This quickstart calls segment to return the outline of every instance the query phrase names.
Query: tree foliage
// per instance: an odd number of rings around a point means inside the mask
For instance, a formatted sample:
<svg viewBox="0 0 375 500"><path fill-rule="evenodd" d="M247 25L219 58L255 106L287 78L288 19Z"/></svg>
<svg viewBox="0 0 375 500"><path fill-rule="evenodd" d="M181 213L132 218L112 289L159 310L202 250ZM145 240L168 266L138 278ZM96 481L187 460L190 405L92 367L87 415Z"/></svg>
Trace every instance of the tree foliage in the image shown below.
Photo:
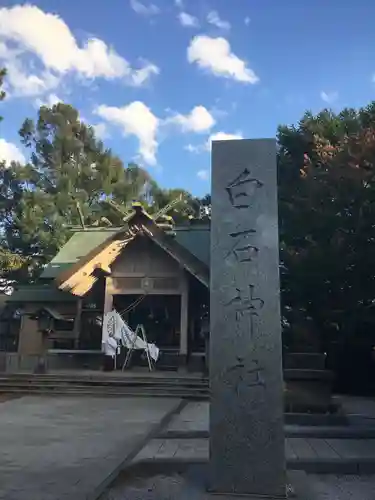
<svg viewBox="0 0 375 500"><path fill-rule="evenodd" d="M316 115L307 112L296 126L279 126L278 133L279 206L282 298L283 313L291 325L308 321L323 339L327 333L347 335L373 322L375 290L375 169L375 102L360 110L346 109L339 113L324 110ZM199 200L183 189L165 189L158 185L148 172L135 164L124 165L96 136L94 129L80 120L77 110L66 104L60 103L51 107L41 106L36 120L26 119L19 130L20 139L29 154L30 162L24 165L13 163L11 168L0 162L0 223L2 234L0 249L1 280L29 281L37 277L42 266L53 257L69 236L71 226L111 224L119 227L133 200L140 201L150 213L155 213L175 200L179 200L168 213L178 224L193 218L210 221L211 196ZM0 102L5 97L1 88L6 71L0 70Z"/></svg>
<svg viewBox="0 0 375 500"><path fill-rule="evenodd" d="M60 103L49 108L41 106L36 123L29 119L25 120L19 132L23 144L29 150L31 160L29 164L20 168L16 175L22 194L17 204L13 205L10 222L7 226L7 239L12 249L20 248L24 254L43 256L50 258L65 241L68 235L68 226L81 223L80 212L88 225L95 219L98 206L103 198L111 194L114 186L122 184L125 179L125 172L121 160L112 154L95 136L94 130L79 120L78 112L69 105Z"/></svg>
<svg viewBox="0 0 375 500"><path fill-rule="evenodd" d="M6 75L6 71L3 67L1 70L0 68L0 102L4 100L5 96L5 92L2 88L4 80L4 78ZM0 122L1 122L3 118L0 114Z"/></svg>
<svg viewBox="0 0 375 500"><path fill-rule="evenodd" d="M1 237L0 242L0 289L6 289L8 283L18 277L22 279L23 275L28 274L28 266L27 259L22 255L14 253L8 247L4 232L4 226L0 228ZM9 213L9 207L6 203L2 203L5 187L0 182L0 220L1 226L3 226L3 222ZM6 176L9 178L8 191L9 197L13 196L12 188L14 187L11 180L14 178L12 172L7 170L5 162L0 160L0 177ZM6 69L0 69L0 102L3 101L6 95L2 88L6 74ZM0 114L0 122L4 119Z"/></svg>
<svg viewBox="0 0 375 500"><path fill-rule="evenodd" d="M153 214L182 194L181 202L173 206L173 217L177 223L199 213L199 202L183 189L166 190L158 186L147 171L134 164L124 165L95 135L94 129L80 120L77 110L67 104L59 103L51 107L41 106L36 121L26 118L19 131L21 142L29 153L30 161L25 165L13 163L10 169L5 163L0 164L0 218L3 235L3 240L0 251L0 264L3 270L3 277L15 276L19 279L33 279L44 264L50 260L67 240L72 226L110 225L122 226L124 214L131 208L132 201L139 201ZM5 73L0 72L0 83ZM107 201L112 201L118 208L112 205Z"/></svg>
<svg viewBox="0 0 375 500"><path fill-rule="evenodd" d="M325 110L315 116L308 112L296 127L279 127L278 135L279 149L279 200L282 273L282 294L284 315L293 323L299 318L310 319L318 332L323 333L349 334L364 327L374 314L375 282L375 262L373 257L375 248L375 102L366 108L358 110L346 109L338 114Z"/></svg>

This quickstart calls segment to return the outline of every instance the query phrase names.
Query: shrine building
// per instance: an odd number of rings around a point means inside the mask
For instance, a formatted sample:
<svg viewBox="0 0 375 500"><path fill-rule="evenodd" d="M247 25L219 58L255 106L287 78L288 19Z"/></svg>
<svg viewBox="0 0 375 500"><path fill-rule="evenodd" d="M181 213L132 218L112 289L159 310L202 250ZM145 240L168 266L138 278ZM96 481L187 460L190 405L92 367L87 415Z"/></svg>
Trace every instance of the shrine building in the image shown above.
<svg viewBox="0 0 375 500"><path fill-rule="evenodd" d="M18 312L19 322L11 362L14 370L31 370L40 356L46 356L48 368L54 369L71 368L102 368L104 362L101 344L103 314L115 308L133 330L141 323L144 327L148 341L156 344L160 350L160 357L156 369L176 369L181 366L199 367L204 352L205 344L202 335L202 318L208 315L209 292L210 227L207 223L192 222L184 226L173 226L157 223L139 204L135 204L123 227L99 227L77 228L64 246L44 269L37 285L30 285L17 288L9 298L8 305Z"/></svg>

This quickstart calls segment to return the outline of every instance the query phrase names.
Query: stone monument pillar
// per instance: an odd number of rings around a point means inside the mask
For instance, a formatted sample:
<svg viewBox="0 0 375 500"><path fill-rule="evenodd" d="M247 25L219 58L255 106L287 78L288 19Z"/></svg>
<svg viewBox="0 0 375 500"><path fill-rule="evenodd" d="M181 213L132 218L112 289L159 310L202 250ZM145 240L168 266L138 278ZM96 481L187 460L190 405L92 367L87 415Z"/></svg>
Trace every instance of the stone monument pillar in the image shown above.
<svg viewBox="0 0 375 500"><path fill-rule="evenodd" d="M286 480L283 421L283 394L282 351L279 294L279 263L276 158L276 141L271 139L214 141L212 149L212 217L211 221L210 378L211 397L210 416L210 488L214 493L262 496L266 498L286 498Z"/></svg>

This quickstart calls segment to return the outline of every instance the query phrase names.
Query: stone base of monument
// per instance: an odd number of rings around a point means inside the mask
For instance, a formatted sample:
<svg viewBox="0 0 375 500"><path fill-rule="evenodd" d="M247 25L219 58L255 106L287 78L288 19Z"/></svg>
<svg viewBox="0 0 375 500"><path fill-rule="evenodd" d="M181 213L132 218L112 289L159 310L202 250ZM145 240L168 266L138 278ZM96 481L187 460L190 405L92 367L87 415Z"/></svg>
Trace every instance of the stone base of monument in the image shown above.
<svg viewBox="0 0 375 500"><path fill-rule="evenodd" d="M240 499L259 500L285 500L289 499L300 500L315 500L308 475L302 471L288 471L285 492L285 496L277 496L257 495L215 492L210 490L208 475L208 463L170 462L149 461L135 464L124 470L112 486L109 492L101 498L105 500L121 500L125 498L129 500L137 500L142 497L148 500L181 500L185 499L204 500L232 500Z"/></svg>
<svg viewBox="0 0 375 500"><path fill-rule="evenodd" d="M285 411L295 413L303 412L320 413L330 413L336 410L336 408L332 401L332 376L331 372L325 371L313 372L309 370L284 370L284 399Z"/></svg>
<svg viewBox="0 0 375 500"><path fill-rule="evenodd" d="M318 353L287 353L284 357L284 383L285 391L284 396L285 412L334 413L337 409L332 402L332 391L334 378L333 373L325 369L325 355Z"/></svg>
<svg viewBox="0 0 375 500"><path fill-rule="evenodd" d="M263 495L265 494L227 493L215 492L208 486L206 489L208 499L210 497L225 500L237 499L241 498L251 500L286 500L290 499L299 500L314 500L308 476L304 471L288 471L287 474L285 489L285 496Z"/></svg>

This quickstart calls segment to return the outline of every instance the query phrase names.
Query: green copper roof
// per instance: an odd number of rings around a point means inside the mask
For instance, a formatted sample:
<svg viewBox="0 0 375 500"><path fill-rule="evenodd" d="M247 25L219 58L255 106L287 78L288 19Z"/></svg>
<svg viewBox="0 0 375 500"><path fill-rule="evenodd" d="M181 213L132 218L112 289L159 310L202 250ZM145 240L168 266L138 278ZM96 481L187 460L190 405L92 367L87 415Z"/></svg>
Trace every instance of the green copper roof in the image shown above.
<svg viewBox="0 0 375 500"><path fill-rule="evenodd" d="M17 289L7 298L7 302L11 303L36 302L46 303L61 302L74 302L77 300L75 296L71 294L61 291L52 285L26 285L28 286L20 287Z"/></svg>
<svg viewBox="0 0 375 500"><path fill-rule="evenodd" d="M61 272L66 269L107 239L121 228L90 228L75 232L65 245L61 249L58 253L46 267L41 276L42 279L53 279ZM176 241L192 253L197 258L207 265L209 265L210 242L210 235L209 226L183 226L175 228L174 232Z"/></svg>
<svg viewBox="0 0 375 500"><path fill-rule="evenodd" d="M75 232L48 265L44 269L41 276L42 279L53 279L61 272L76 262L81 258L116 232L116 229L95 228L93 229L82 230Z"/></svg>
<svg viewBox="0 0 375 500"><path fill-rule="evenodd" d="M210 231L209 226L187 226L185 227L176 228L175 233L175 237L177 242L188 250L203 263L209 266L210 262Z"/></svg>

